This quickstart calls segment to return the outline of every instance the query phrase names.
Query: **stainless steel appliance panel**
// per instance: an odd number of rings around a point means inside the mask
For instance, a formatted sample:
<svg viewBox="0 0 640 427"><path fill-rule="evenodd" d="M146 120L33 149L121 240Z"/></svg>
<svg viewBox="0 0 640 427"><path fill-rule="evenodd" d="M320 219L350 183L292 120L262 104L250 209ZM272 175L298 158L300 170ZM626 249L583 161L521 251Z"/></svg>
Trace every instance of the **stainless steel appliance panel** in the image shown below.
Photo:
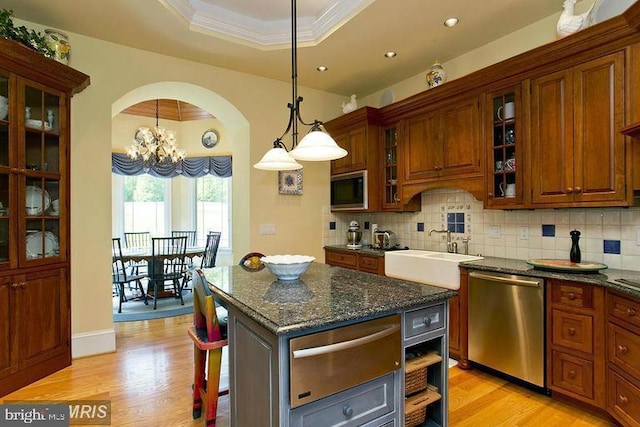
<svg viewBox="0 0 640 427"><path fill-rule="evenodd" d="M545 345L544 334L544 280L535 278L488 272L474 272L469 273L469 302L468 320L469 360L541 387L545 387L544 374Z"/></svg>
<svg viewBox="0 0 640 427"><path fill-rule="evenodd" d="M403 355L402 350L401 315L394 315L290 339L290 402L292 408L305 404L355 386L400 369Z"/></svg>

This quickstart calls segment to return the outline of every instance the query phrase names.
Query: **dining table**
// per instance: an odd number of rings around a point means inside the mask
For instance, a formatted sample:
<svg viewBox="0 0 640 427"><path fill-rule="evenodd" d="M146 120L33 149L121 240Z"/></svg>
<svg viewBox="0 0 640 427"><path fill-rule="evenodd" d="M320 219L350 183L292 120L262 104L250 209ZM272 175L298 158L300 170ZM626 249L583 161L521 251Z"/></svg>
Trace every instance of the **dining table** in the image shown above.
<svg viewBox="0 0 640 427"><path fill-rule="evenodd" d="M124 262L133 262L137 263L143 261L150 263L152 256L152 251L151 247L140 247L138 248L122 248L122 257ZM205 248L204 246L187 246L185 254L186 258L192 259L197 256L200 257L204 254ZM167 258L170 256L165 256L163 257Z"/></svg>

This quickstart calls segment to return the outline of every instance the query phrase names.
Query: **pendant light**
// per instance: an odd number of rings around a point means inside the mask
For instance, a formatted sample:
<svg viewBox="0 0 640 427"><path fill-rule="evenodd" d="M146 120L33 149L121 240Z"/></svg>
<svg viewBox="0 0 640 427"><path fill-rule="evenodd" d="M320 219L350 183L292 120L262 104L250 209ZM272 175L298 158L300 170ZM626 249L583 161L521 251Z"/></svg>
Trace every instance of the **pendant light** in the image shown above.
<svg viewBox="0 0 640 427"><path fill-rule="evenodd" d="M296 170L304 167L295 160L315 161L323 161L339 159L347 155L347 151L340 147L323 128L321 121L315 120L311 123L307 123L302 120L300 113L300 104L304 98L297 96L297 19L296 0L291 0L292 23L291 27L292 47L292 102L288 104L289 111L289 121L286 129L282 136L273 141L273 146L254 167L263 170ZM303 125L312 127L309 132L298 144L298 122ZM290 152L282 139L291 131L292 144Z"/></svg>

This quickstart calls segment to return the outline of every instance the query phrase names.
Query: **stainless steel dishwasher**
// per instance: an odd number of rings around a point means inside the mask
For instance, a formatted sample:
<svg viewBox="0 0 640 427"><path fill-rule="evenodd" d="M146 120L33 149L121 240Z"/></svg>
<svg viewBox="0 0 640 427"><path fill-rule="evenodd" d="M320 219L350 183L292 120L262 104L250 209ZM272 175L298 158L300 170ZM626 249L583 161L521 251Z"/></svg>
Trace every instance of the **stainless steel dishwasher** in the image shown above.
<svg viewBox="0 0 640 427"><path fill-rule="evenodd" d="M472 271L469 275L468 298L468 342L469 360L537 386L546 388L544 379L545 363L544 281L542 279L498 273Z"/></svg>

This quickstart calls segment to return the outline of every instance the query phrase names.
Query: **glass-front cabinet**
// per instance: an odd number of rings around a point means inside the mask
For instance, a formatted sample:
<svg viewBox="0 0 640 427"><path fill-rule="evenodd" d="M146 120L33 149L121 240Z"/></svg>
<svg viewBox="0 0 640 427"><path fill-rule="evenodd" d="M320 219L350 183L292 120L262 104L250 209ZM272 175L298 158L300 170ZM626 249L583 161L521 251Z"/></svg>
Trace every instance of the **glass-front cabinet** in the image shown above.
<svg viewBox="0 0 640 427"><path fill-rule="evenodd" d="M383 163L384 188L382 202L383 209L388 209L395 210L399 208L400 204L399 194L398 169L398 130L397 125L383 128L383 144L384 148Z"/></svg>
<svg viewBox="0 0 640 427"><path fill-rule="evenodd" d="M0 268L11 268L65 260L66 236L66 223L64 219L66 203L60 201L66 199L66 144L60 123L66 123L65 104L66 95L25 79L0 72L0 264Z"/></svg>
<svg viewBox="0 0 640 427"><path fill-rule="evenodd" d="M502 91L488 94L486 98L487 114L487 136L490 140L487 145L488 149L487 178L486 207L498 207L515 208L523 205L523 145L524 133L521 127L522 105L521 95L522 91L520 86L515 86Z"/></svg>

